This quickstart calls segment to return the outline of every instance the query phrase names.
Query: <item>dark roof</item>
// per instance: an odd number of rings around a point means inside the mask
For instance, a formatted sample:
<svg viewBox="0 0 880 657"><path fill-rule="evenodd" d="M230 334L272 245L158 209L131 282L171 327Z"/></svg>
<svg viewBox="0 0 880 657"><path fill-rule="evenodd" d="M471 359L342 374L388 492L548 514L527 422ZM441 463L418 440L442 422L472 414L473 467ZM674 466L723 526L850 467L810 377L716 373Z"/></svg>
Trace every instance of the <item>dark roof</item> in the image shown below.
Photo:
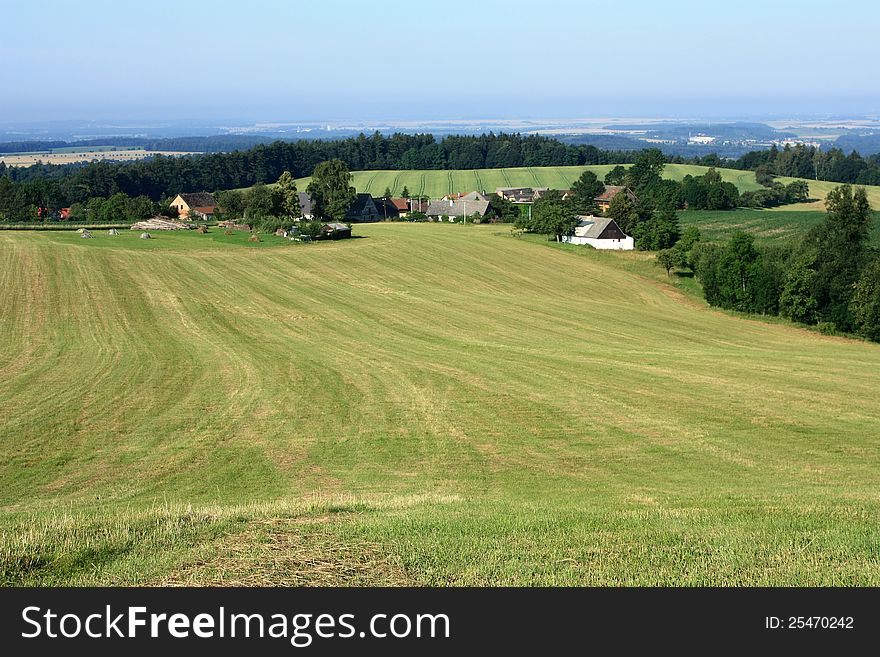
<svg viewBox="0 0 880 657"><path fill-rule="evenodd" d="M380 215L391 217L399 217L400 210L392 199L378 198L380 199L373 199ZM406 211L407 208L404 206L403 210Z"/></svg>
<svg viewBox="0 0 880 657"><path fill-rule="evenodd" d="M307 192L302 191L298 193L300 208L301 206L302 215L306 217L312 215L312 200Z"/></svg>
<svg viewBox="0 0 880 657"><path fill-rule="evenodd" d="M430 216L460 216L477 214L481 216L485 215L491 204L487 201L472 201L456 200L448 201L441 200L429 202L426 214Z"/></svg>
<svg viewBox="0 0 880 657"><path fill-rule="evenodd" d="M181 193L180 195L183 200L188 206L201 208L208 207L216 207L217 203L212 194L205 192L200 192L198 193Z"/></svg>
<svg viewBox="0 0 880 657"><path fill-rule="evenodd" d="M618 230L621 230L614 219L601 217L578 215L579 222L575 234L581 237L590 238L599 238L608 227L612 225Z"/></svg>
<svg viewBox="0 0 880 657"><path fill-rule="evenodd" d="M367 193L357 193L355 200L350 207L350 211L358 211L362 210L368 201L372 199L371 195Z"/></svg>

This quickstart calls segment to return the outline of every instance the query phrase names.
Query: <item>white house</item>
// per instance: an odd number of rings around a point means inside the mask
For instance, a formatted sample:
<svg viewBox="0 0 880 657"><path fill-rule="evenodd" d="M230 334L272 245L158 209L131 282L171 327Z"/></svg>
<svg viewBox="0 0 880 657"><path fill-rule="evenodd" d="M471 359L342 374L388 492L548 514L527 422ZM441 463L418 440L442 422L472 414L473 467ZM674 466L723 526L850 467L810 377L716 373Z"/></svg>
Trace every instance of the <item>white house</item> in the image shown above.
<svg viewBox="0 0 880 657"><path fill-rule="evenodd" d="M563 242L574 244L590 245L597 249L634 250L634 239L624 234L614 219L580 215L578 224L573 235L563 236Z"/></svg>

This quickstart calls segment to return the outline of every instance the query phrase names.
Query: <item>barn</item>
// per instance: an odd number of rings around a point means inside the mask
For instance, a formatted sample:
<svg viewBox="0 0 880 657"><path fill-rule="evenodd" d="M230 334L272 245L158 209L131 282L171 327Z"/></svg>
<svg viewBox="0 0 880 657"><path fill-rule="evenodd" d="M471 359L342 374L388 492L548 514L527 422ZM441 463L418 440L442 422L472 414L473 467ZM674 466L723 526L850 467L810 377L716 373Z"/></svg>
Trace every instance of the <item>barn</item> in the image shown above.
<svg viewBox="0 0 880 657"><path fill-rule="evenodd" d="M590 245L597 249L610 250L634 250L634 239L624 234L614 219L610 218L578 215L579 222L572 235L563 236L563 242L573 244Z"/></svg>

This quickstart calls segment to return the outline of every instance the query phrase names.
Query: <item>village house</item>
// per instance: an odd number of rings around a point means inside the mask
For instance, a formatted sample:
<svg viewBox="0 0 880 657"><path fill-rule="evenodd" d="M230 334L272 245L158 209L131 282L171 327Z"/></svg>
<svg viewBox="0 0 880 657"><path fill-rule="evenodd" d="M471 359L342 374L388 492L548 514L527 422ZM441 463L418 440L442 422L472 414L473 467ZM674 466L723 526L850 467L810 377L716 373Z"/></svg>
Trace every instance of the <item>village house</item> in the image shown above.
<svg viewBox="0 0 880 657"><path fill-rule="evenodd" d="M311 198L307 192L302 191L298 193L300 207L303 221L310 221L313 219L312 204Z"/></svg>
<svg viewBox="0 0 880 657"><path fill-rule="evenodd" d="M454 200L477 201L489 201L488 197L479 191L474 191L467 193L450 193L440 198L444 201Z"/></svg>
<svg viewBox="0 0 880 657"><path fill-rule="evenodd" d="M354 202L349 208L345 216L345 221L350 222L373 222L380 221L383 217L380 211L371 195L366 193L358 193Z"/></svg>
<svg viewBox="0 0 880 657"><path fill-rule="evenodd" d="M572 235L563 236L563 242L572 244L589 245L597 249L608 250L634 250L634 239L624 234L614 219L592 216L578 215L579 222Z"/></svg>
<svg viewBox="0 0 880 657"><path fill-rule="evenodd" d="M400 209L392 198L382 198L374 199L374 202L380 215L383 220L388 220L400 218L401 213ZM404 203L404 208L406 207Z"/></svg>
<svg viewBox="0 0 880 657"><path fill-rule="evenodd" d="M410 199L404 198L390 198L389 201L394 205L397 210L399 217L405 217L409 214L410 210Z"/></svg>
<svg viewBox="0 0 880 657"><path fill-rule="evenodd" d="M417 212L427 214L429 202L428 198L411 198L407 200L406 198L408 207L407 214L413 212Z"/></svg>
<svg viewBox="0 0 880 657"><path fill-rule="evenodd" d="M525 187L521 188L513 187L500 187L495 189L495 193L503 199L515 203L526 204L531 203L540 198L542 194L548 190L548 188L537 188Z"/></svg>
<svg viewBox="0 0 880 657"><path fill-rule="evenodd" d="M426 213L429 217L438 218L446 217L455 218L471 217L475 216L482 218L492 211L491 203L487 200L475 200L453 199L451 200L445 200L429 201Z"/></svg>
<svg viewBox="0 0 880 657"><path fill-rule="evenodd" d="M205 192L198 193L182 193L177 195L170 203L170 207L177 210L179 218L201 219L208 220L212 219L218 208L217 203L212 194Z"/></svg>
<svg viewBox="0 0 880 657"><path fill-rule="evenodd" d="M637 197L628 187L615 185L605 185L605 191L594 199L602 212L606 212L610 206L611 202L618 194L622 192L629 196L634 203L637 202Z"/></svg>

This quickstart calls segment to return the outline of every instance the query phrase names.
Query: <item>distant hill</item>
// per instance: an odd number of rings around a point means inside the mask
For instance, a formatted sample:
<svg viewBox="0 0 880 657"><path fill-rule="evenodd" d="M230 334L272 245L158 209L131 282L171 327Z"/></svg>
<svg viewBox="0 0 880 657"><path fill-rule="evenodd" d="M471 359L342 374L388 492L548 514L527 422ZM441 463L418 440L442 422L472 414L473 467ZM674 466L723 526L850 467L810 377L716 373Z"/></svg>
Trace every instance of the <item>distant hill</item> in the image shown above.
<svg viewBox="0 0 880 657"><path fill-rule="evenodd" d="M859 152L862 156L868 156L880 153L880 133L871 133L862 135L848 134L842 135L834 142L834 146L843 150L848 153L854 150Z"/></svg>

